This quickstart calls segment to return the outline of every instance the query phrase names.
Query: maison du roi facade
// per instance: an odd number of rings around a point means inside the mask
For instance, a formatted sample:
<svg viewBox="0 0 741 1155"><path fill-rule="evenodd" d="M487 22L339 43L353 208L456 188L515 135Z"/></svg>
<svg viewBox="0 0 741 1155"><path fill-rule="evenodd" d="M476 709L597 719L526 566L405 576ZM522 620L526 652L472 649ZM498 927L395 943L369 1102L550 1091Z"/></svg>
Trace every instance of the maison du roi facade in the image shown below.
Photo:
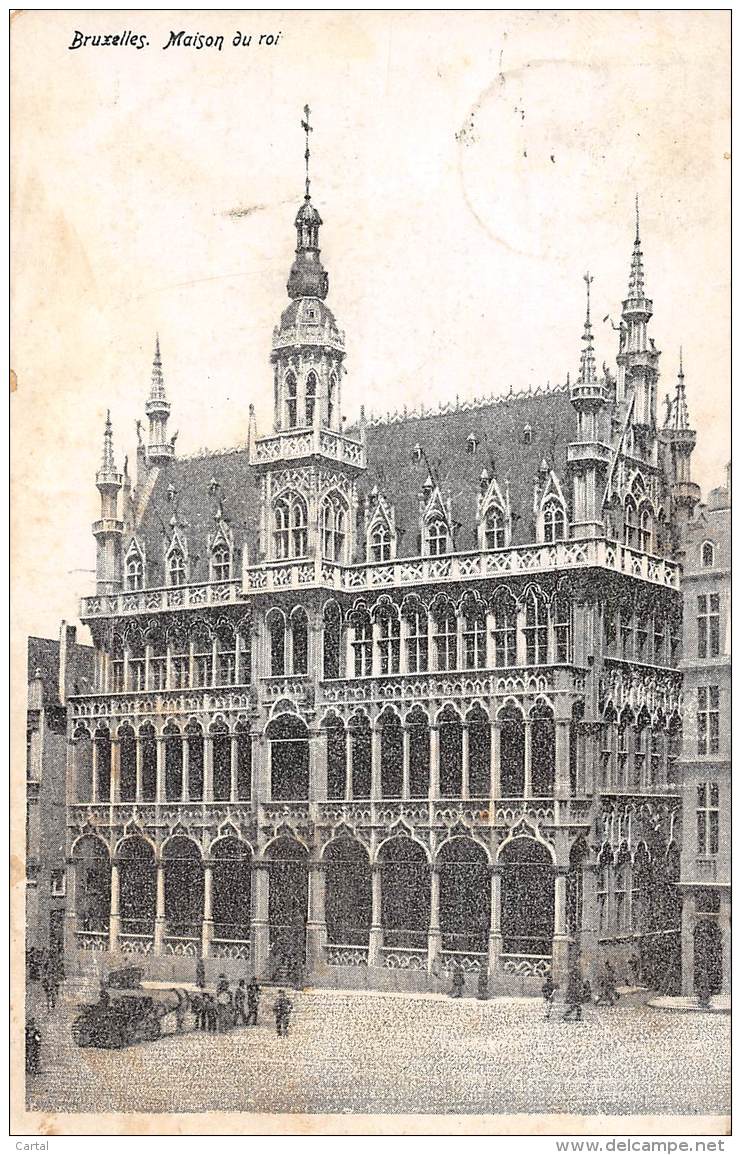
<svg viewBox="0 0 741 1155"><path fill-rule="evenodd" d="M329 281L320 259L320 225L307 182L285 308L272 335L273 431L258 437L252 415L247 447L186 457L175 453L158 341L133 478L116 466L110 419L98 472L97 591L81 603L95 645L95 689L70 699L67 826L69 959L82 968L136 959L153 975L192 979L200 956L210 972L268 975L280 962L299 961L315 984L428 987L463 969L473 987L485 968L490 991L534 989L548 971L564 986L572 964L594 978L608 957L622 975L671 991L681 983L680 551L700 497L689 471L695 437L687 417L683 374L657 423L658 350L652 341L638 220L618 333L615 371L596 368L589 309L573 379L558 387L360 420L343 426L346 340L326 302Z"/></svg>

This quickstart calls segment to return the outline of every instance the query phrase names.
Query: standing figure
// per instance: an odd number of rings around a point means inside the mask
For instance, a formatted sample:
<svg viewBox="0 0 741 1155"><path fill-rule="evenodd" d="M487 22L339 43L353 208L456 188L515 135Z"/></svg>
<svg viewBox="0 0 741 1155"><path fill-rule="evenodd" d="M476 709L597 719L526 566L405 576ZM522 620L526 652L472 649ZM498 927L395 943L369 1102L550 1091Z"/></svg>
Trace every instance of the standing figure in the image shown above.
<svg viewBox="0 0 741 1155"><path fill-rule="evenodd" d="M196 985L200 988L205 988L206 982L205 964L203 959L198 959L196 967Z"/></svg>
<svg viewBox="0 0 741 1155"><path fill-rule="evenodd" d="M278 1037L287 1037L288 1031L293 1004L286 994L284 990L280 990L276 1001L273 1008L276 1022L276 1029Z"/></svg>
<svg viewBox="0 0 741 1155"><path fill-rule="evenodd" d="M27 1021L25 1029L25 1036L26 1074L38 1074L40 1070L41 1044L41 1034L36 1025L34 1017L30 1016Z"/></svg>
<svg viewBox="0 0 741 1155"><path fill-rule="evenodd" d="M253 1025L257 1026L260 992L260 988L255 977L253 977L247 989L247 998L249 1011L246 1022L248 1026Z"/></svg>
<svg viewBox="0 0 741 1155"><path fill-rule="evenodd" d="M542 987L542 994L545 1004L545 1019L549 1020L551 1016L556 991L557 987L553 980L552 976L549 972L544 981Z"/></svg>
<svg viewBox="0 0 741 1155"><path fill-rule="evenodd" d="M205 1014L206 1028L209 1033L217 1033L218 1015L217 1005L212 994L207 994L204 996L205 1006Z"/></svg>
<svg viewBox="0 0 741 1155"><path fill-rule="evenodd" d="M245 1004L247 996L246 983L246 979L240 979L234 994L234 1025L247 1025L247 1017L245 1013Z"/></svg>
<svg viewBox="0 0 741 1155"><path fill-rule="evenodd" d="M577 969L573 969L569 976L567 991L567 1009L563 1016L563 1021L581 1021L582 1017L582 1008L583 986L580 974Z"/></svg>
<svg viewBox="0 0 741 1155"><path fill-rule="evenodd" d="M218 1018L218 1028L220 1033L226 1033L233 1024L232 1003L232 998L228 982L224 974L220 974L218 980L216 994L216 999Z"/></svg>
<svg viewBox="0 0 741 1155"><path fill-rule="evenodd" d="M453 970L452 980L451 997L456 998L461 998L463 994L464 982L464 978L462 970L457 967Z"/></svg>

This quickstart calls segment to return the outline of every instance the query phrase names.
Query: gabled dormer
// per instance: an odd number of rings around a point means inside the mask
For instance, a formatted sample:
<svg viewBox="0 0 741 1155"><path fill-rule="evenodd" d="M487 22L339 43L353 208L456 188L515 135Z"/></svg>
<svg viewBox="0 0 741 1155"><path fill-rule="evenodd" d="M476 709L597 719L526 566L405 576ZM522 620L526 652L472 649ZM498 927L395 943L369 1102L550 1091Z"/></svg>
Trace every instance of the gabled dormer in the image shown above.
<svg viewBox="0 0 741 1155"><path fill-rule="evenodd" d="M554 471L543 460L534 491L534 513L536 540L547 544L567 539L569 530L569 519L567 502L560 482Z"/></svg>
<svg viewBox="0 0 741 1155"><path fill-rule="evenodd" d="M395 508L378 489L375 485L366 500L364 512L364 536L367 560L373 562L385 562L395 559L397 555L397 537Z"/></svg>
<svg viewBox="0 0 741 1155"><path fill-rule="evenodd" d="M512 533L512 516L510 504L509 486L506 482L503 493L495 476L490 478L488 471L484 468L481 473L480 490L477 502L477 530L479 549L490 550L506 548L510 545Z"/></svg>

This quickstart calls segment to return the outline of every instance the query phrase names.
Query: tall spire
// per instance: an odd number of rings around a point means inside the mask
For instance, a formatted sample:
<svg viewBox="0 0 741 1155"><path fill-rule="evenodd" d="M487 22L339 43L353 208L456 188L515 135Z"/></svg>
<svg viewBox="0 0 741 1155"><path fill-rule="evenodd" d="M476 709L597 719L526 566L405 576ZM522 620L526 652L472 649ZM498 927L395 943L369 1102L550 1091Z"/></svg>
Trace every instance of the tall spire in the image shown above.
<svg viewBox="0 0 741 1155"><path fill-rule="evenodd" d="M584 329L582 337L584 344L581 354L579 381L584 384L589 383L594 383L596 379L596 371L590 308L590 288L593 278L588 271L583 278L586 284L586 313Z"/></svg>
<svg viewBox="0 0 741 1155"><path fill-rule="evenodd" d="M635 197L635 213L636 227L634 244L631 263L628 294L629 298L642 298L644 294L643 254L641 250L640 231L640 220L638 195Z"/></svg>
<svg viewBox="0 0 741 1155"><path fill-rule="evenodd" d="M304 199L295 219L297 234L296 258L291 269L287 286L288 295L294 300L303 297L313 297L324 300L328 293L328 276L321 264L319 245L319 230L323 222L319 213L311 201L310 190L310 174L309 163L310 159L309 136L313 129L309 122L310 109L307 103L304 107L304 118L300 122L305 135L305 192Z"/></svg>
<svg viewBox="0 0 741 1155"><path fill-rule="evenodd" d="M151 381L150 400L155 401L165 401L166 397L162 367L159 337L157 332L156 337L155 350L152 369Z"/></svg>

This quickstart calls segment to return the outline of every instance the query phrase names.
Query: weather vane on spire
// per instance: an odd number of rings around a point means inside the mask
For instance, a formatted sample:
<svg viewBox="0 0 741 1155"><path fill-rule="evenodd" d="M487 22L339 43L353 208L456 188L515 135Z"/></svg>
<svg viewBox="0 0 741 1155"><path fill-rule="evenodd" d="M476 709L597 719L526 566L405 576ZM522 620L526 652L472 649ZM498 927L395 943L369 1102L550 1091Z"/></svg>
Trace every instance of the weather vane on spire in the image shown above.
<svg viewBox="0 0 741 1155"><path fill-rule="evenodd" d="M306 175L305 182L306 186L305 199L310 200L310 188L309 165L310 156L309 141L309 134L313 129L309 122L310 109L308 103L304 108L304 118L301 122L301 126L306 134L306 146L305 153Z"/></svg>

